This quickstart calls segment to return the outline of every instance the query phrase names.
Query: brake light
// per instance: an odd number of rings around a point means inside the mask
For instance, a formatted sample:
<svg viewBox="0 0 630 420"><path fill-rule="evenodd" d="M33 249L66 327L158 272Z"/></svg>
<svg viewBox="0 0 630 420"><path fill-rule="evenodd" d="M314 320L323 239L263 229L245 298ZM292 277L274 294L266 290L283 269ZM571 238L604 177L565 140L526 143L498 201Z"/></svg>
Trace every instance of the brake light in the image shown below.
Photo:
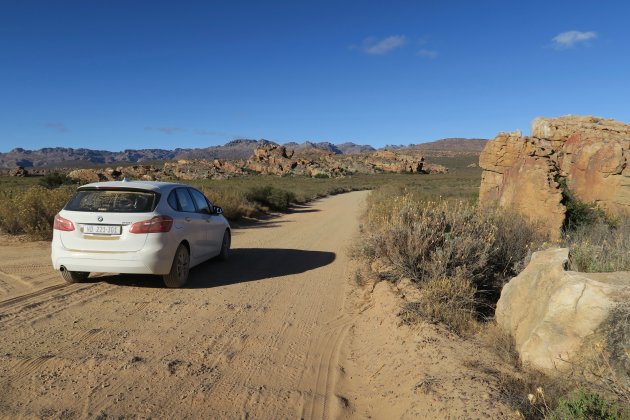
<svg viewBox="0 0 630 420"><path fill-rule="evenodd" d="M75 229L73 222L69 220L64 218L58 214L57 214L54 219L53 229L61 231L74 231Z"/></svg>
<svg viewBox="0 0 630 420"><path fill-rule="evenodd" d="M173 223L173 219L168 216L156 216L151 219L138 222L132 224L129 230L130 233L138 234L149 233L156 233L169 232L171 228Z"/></svg>

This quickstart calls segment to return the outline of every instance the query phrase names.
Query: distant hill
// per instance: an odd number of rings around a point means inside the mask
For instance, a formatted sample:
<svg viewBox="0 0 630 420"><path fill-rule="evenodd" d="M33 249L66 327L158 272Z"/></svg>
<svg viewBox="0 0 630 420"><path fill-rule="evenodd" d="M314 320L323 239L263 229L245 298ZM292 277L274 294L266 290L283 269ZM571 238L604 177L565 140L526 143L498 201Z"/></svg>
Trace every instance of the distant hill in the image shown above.
<svg viewBox="0 0 630 420"><path fill-rule="evenodd" d="M119 152L81 148L76 149L59 147L34 150L26 150L22 148L16 148L6 153L0 153L0 168L13 168L20 166L27 168L46 168L62 166L69 167L145 162L183 159L226 160L246 159L251 156L256 148L266 144L278 144L268 140L237 139L229 142L222 146L213 146L206 148L196 148L192 149L178 148L173 150L159 149L130 149ZM305 142L301 144L292 142L286 144L287 148L292 148L299 152L317 149L336 154L348 154L374 150L371 146L359 145L352 143L347 143L336 145L326 142L317 143Z"/></svg>
<svg viewBox="0 0 630 420"><path fill-rule="evenodd" d="M411 148L421 150L443 151L462 152L475 152L480 153L483 149L488 141L488 139L466 138L446 138L430 142L412 145L408 146Z"/></svg>
<svg viewBox="0 0 630 420"><path fill-rule="evenodd" d="M370 152L377 150L369 145L360 145L350 142L337 145L329 142L321 142L315 143L308 141L300 144L295 142L291 142L284 144L288 149L292 149L297 153L308 153L312 151L322 151L335 154L352 154Z"/></svg>
<svg viewBox="0 0 630 420"><path fill-rule="evenodd" d="M268 140L237 139L229 142L222 146L213 146L206 148L188 149L177 154L170 159L187 159L210 160L218 159L223 160L229 160L246 159L252 155L254 150L262 145L271 144L278 144Z"/></svg>

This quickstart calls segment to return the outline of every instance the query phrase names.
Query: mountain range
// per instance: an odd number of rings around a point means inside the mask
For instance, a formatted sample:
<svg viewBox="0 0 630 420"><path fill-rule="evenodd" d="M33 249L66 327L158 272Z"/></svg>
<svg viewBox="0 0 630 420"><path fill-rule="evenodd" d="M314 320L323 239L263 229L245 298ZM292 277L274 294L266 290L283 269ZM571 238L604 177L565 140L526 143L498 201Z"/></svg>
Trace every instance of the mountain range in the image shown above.
<svg viewBox="0 0 630 420"><path fill-rule="evenodd" d="M246 159L250 157L255 149L266 144L278 144L272 141L266 140L237 139L220 146L213 146L205 148L177 148L173 150L159 149L129 149L118 152L80 148L67 148L59 147L28 150L21 148L16 148L6 153L0 153L0 168L13 168L17 167L34 168L49 168L58 166L71 167L171 160L190 159L211 160L215 159L224 160ZM377 150L371 146L354 144L350 142L339 144L324 142L315 143L307 141L301 144L294 142L283 144L288 149L293 149L297 154L315 151L337 154L345 154L368 153ZM435 142L406 146L404 148L424 150L437 150L480 151L487 140L477 139L443 139ZM389 146L385 148L401 148L403 147Z"/></svg>

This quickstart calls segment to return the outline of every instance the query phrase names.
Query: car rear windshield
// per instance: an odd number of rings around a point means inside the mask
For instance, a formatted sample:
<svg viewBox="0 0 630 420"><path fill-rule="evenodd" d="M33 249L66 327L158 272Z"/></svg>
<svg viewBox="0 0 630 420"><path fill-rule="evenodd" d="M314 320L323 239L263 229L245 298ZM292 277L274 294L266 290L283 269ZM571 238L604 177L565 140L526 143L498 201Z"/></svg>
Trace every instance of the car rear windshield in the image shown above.
<svg viewBox="0 0 630 420"><path fill-rule="evenodd" d="M159 194L151 191L141 190L119 189L83 189L76 192L65 207L65 210L75 211L96 212L131 213L137 213L152 212L155 208L159 199Z"/></svg>

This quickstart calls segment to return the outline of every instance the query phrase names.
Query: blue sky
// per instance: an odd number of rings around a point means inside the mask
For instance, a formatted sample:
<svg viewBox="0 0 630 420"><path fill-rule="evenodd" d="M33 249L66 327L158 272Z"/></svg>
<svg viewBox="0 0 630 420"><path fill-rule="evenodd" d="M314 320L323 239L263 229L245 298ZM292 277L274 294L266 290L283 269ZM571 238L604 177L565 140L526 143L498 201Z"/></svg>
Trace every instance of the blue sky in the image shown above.
<svg viewBox="0 0 630 420"><path fill-rule="evenodd" d="M497 132L518 129L528 132L531 119L539 115L591 114L630 122L630 4L625 1L329 1L206 1L202 2L124 1L3 2L0 8L0 152L19 147L30 149L59 146L105 149L199 147L218 145L235 138L264 138L281 142L309 140L383 145L416 143L447 137L493 137Z"/></svg>

